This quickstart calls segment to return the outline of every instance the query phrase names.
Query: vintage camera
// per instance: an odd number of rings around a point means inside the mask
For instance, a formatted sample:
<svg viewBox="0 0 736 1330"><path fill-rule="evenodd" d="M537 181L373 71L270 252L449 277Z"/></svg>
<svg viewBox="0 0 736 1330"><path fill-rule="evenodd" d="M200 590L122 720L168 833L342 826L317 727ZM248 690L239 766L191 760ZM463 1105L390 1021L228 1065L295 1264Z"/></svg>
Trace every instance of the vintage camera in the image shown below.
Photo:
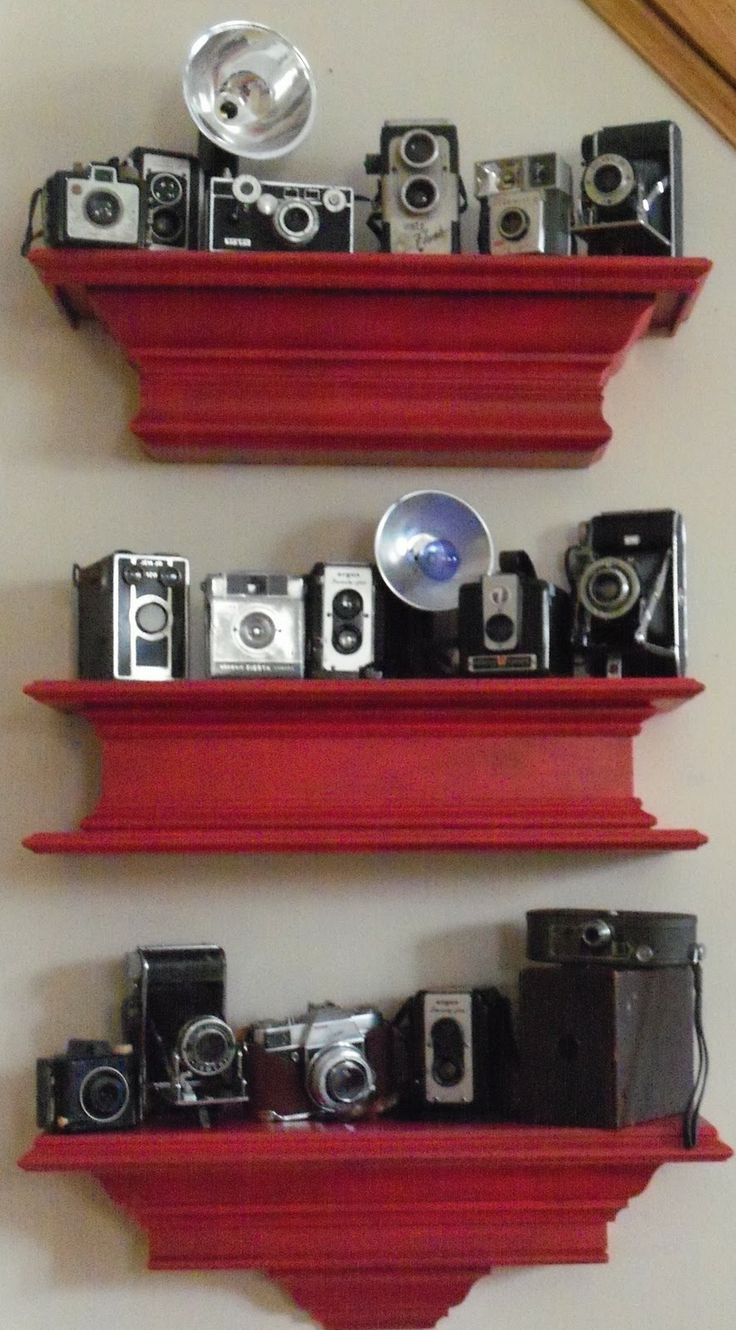
<svg viewBox="0 0 736 1330"><path fill-rule="evenodd" d="M581 144L583 163L579 200L579 215L573 228L574 234L585 239L589 255L664 255L677 256L682 254L682 161L681 132L671 120L605 128L584 137Z"/></svg>
<svg viewBox="0 0 736 1330"><path fill-rule="evenodd" d="M605 513L581 525L580 542L566 551L566 566L574 595L572 639L576 672L609 677L632 676L674 676L686 673L686 610L685 531L681 514L670 509Z"/></svg>
<svg viewBox="0 0 736 1330"><path fill-rule="evenodd" d="M123 1005L123 1025L127 1036L138 1054L138 1095L140 1116L159 1115L172 1108L192 1108L204 1113L209 1109L247 1102L243 1046L225 1020L224 1005L226 963L223 949L211 944L184 946L160 946L140 947L128 954L126 971L127 989Z"/></svg>
<svg viewBox="0 0 736 1330"><path fill-rule="evenodd" d="M150 249L198 249L200 245L200 230L204 216L204 174L196 157L182 153L176 153L138 146L132 149L123 167L141 181L144 191L145 225L143 244Z"/></svg>
<svg viewBox="0 0 736 1330"><path fill-rule="evenodd" d="M209 183L209 219L208 248L212 251L311 251L352 252L354 245L354 191L346 186L259 181L254 175L243 174L232 179L228 176L212 178Z"/></svg>
<svg viewBox="0 0 736 1330"><path fill-rule="evenodd" d="M534 961L558 963L584 962L636 968L691 964L697 953L697 917L693 915L658 912L585 909L540 909L527 911L527 958Z"/></svg>
<svg viewBox="0 0 736 1330"><path fill-rule="evenodd" d="M307 618L307 672L311 678L340 677L351 678L376 676L380 671L382 656L382 588L379 584L375 568L369 564L337 564L317 563L307 578L306 612Z"/></svg>
<svg viewBox="0 0 736 1330"><path fill-rule="evenodd" d="M129 551L117 551L87 567L73 566L73 581L77 591L78 670L79 678L102 679L168 680L187 677L189 574L188 561L179 555L133 553Z"/></svg>
<svg viewBox="0 0 736 1330"><path fill-rule="evenodd" d="M346 1009L329 1003L310 1005L305 1013L279 1021L270 1020L254 1023L246 1033L252 1109L261 1120L291 1120L317 1117L348 1119L383 1111L395 1102L394 1067L394 1030L377 1011L370 1008Z"/></svg>
<svg viewBox="0 0 736 1330"><path fill-rule="evenodd" d="M459 594L459 631L460 673L469 675L516 677L570 674L572 669L570 641L571 601L567 592L538 578L531 559L525 551L502 551L499 556L499 573L483 576L478 582L462 585Z"/></svg>
<svg viewBox="0 0 736 1330"><path fill-rule="evenodd" d="M37 1125L42 1129L55 1132L90 1132L125 1129L137 1124L137 1077L136 1060L130 1047L113 1047L104 1040L69 1039L65 1053L55 1057L37 1059Z"/></svg>
<svg viewBox="0 0 736 1330"><path fill-rule="evenodd" d="M45 244L54 247L75 247L106 246L139 247L144 241L145 208L140 181L119 179L116 164L92 163L84 167L80 163L70 171L58 171L48 179L41 193L41 201Z"/></svg>
<svg viewBox="0 0 736 1330"><path fill-rule="evenodd" d="M554 152L528 156L480 161L475 164L475 193L480 202L478 245L480 252L498 255L528 253L565 255L570 253L572 190L570 166Z"/></svg>
<svg viewBox="0 0 736 1330"><path fill-rule="evenodd" d="M305 644L304 579L298 576L237 572L208 576L201 585L205 595L208 648L207 670L210 677L303 677L305 670Z"/></svg>
<svg viewBox="0 0 736 1330"><path fill-rule="evenodd" d="M412 1112L465 1114L471 1116L506 1116L513 1100L513 1069L516 1062L509 1001L494 987L464 990L420 991L404 1004L394 1020L402 1040L407 1066L402 1095L402 1104Z"/></svg>
<svg viewBox="0 0 736 1330"><path fill-rule="evenodd" d="M463 183L459 175L459 157L457 128L445 120L419 120L412 122L386 121L382 127L379 153L366 155L365 168L368 174L380 176L378 191L368 225L379 240L382 251L398 253L455 253L460 251L460 215L467 205Z"/></svg>

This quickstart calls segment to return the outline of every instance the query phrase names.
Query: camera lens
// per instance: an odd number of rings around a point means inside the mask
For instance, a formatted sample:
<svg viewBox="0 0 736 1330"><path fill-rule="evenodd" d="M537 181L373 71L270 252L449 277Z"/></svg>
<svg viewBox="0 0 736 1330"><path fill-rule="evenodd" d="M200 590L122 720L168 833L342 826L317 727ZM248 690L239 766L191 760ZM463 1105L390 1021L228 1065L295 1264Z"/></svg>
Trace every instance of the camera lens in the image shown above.
<svg viewBox="0 0 736 1330"><path fill-rule="evenodd" d="M594 185L598 192L602 194L610 194L619 188L622 181L622 173L620 169L616 164L609 163L599 167L594 173L593 178Z"/></svg>
<svg viewBox="0 0 736 1330"><path fill-rule="evenodd" d="M114 1121L122 1115L129 1101L130 1091L128 1083L121 1072L111 1067L100 1067L92 1070L84 1077L79 1092L79 1101L81 1109L87 1117L96 1122L105 1123Z"/></svg>
<svg viewBox="0 0 736 1330"><path fill-rule="evenodd" d="M520 240L528 231L530 222L528 214L522 208L507 208L499 217L497 221L497 230L503 238L512 241Z"/></svg>
<svg viewBox="0 0 736 1330"><path fill-rule="evenodd" d="M583 946L592 951L600 951L609 946L613 939L613 931L610 925L604 919L596 919L587 923L581 928L580 939Z"/></svg>
<svg viewBox="0 0 736 1330"><path fill-rule="evenodd" d="M340 1103L351 1104L364 1098L369 1088L368 1080L365 1067L361 1063L345 1061L328 1072L325 1081L325 1090L330 1099Z"/></svg>
<svg viewBox="0 0 736 1330"><path fill-rule="evenodd" d="M433 1051L432 1074L436 1082L443 1086L457 1085L462 1079L464 1072L464 1045L462 1029L457 1021L449 1017L443 1017L434 1022L431 1029L431 1038Z"/></svg>
<svg viewBox="0 0 736 1330"><path fill-rule="evenodd" d="M300 235L307 229L310 224L311 219L309 211L303 205L291 205L282 213L282 224L284 229L296 235Z"/></svg>
<svg viewBox="0 0 736 1330"><path fill-rule="evenodd" d="M585 609L597 619L610 620L620 618L630 612L635 605L641 593L641 584L635 567L627 561L613 556L594 561L585 568L578 582L578 596Z"/></svg>
<svg viewBox="0 0 736 1330"><path fill-rule="evenodd" d="M375 1079L370 1066L358 1048L350 1044L342 1042L326 1046L315 1055L308 1067L306 1087L311 1098L322 1110L338 1114L354 1108L371 1097L375 1090Z"/></svg>
<svg viewBox="0 0 736 1330"><path fill-rule="evenodd" d="M189 1070L200 1076L210 1076L221 1075L231 1064L235 1056L236 1048L234 1036L229 1026L218 1017L207 1016L194 1019L180 1031L177 1041L179 1055Z"/></svg>
<svg viewBox="0 0 736 1330"><path fill-rule="evenodd" d="M152 199L161 204L172 204L177 202L181 199L183 191L181 179L172 173L164 172L151 177L149 184L149 190Z"/></svg>
<svg viewBox="0 0 736 1330"><path fill-rule="evenodd" d="M316 209L310 202L289 200L281 203L273 217L273 224L278 234L289 243L296 245L305 245L316 235L319 228L319 217Z"/></svg>
<svg viewBox="0 0 736 1330"><path fill-rule="evenodd" d="M628 589L621 575L612 571L604 571L591 581L589 589L592 598L608 609L617 602Z"/></svg>
<svg viewBox="0 0 736 1330"><path fill-rule="evenodd" d="M119 197L110 191L97 189L90 192L85 199L84 210L88 220L96 226L107 227L114 225L120 218L122 214L122 207Z"/></svg>
<svg viewBox="0 0 736 1330"><path fill-rule="evenodd" d="M428 130L417 129L411 131L405 135L401 142L400 153L407 165L411 167L425 167L435 160L438 154L438 146L436 138Z"/></svg>
<svg viewBox="0 0 736 1330"><path fill-rule="evenodd" d="M276 634L276 628L272 619L262 611L253 611L245 616L239 623L238 632L241 640L246 647L253 649L265 649L273 642Z"/></svg>
<svg viewBox="0 0 736 1330"><path fill-rule="evenodd" d="M436 206L438 199L438 189L436 184L432 179L422 176L417 176L404 184L401 191L401 198L407 210L414 213L426 213Z"/></svg>
<svg viewBox="0 0 736 1330"><path fill-rule="evenodd" d="M333 613L341 619L348 619L356 617L361 611L363 607L363 598L357 591L346 589L337 593L333 600Z"/></svg>
<svg viewBox="0 0 736 1330"><path fill-rule="evenodd" d="M503 644L511 639L514 635L515 628L513 620L509 616L502 614L497 614L492 616L487 620L485 628L486 635L490 641Z"/></svg>
<svg viewBox="0 0 736 1330"><path fill-rule="evenodd" d="M358 650L362 642L362 635L356 627L346 625L341 627L333 637L333 642L336 649L344 654L351 654Z"/></svg>
<svg viewBox="0 0 736 1330"><path fill-rule="evenodd" d="M136 611L135 618L138 628L147 635L155 635L164 631L169 620L169 614L168 607L158 600L149 600L141 604Z"/></svg>
<svg viewBox="0 0 736 1330"><path fill-rule="evenodd" d="M151 215L151 233L154 239L163 243L172 244L183 232L183 218L177 213L167 208L159 208Z"/></svg>

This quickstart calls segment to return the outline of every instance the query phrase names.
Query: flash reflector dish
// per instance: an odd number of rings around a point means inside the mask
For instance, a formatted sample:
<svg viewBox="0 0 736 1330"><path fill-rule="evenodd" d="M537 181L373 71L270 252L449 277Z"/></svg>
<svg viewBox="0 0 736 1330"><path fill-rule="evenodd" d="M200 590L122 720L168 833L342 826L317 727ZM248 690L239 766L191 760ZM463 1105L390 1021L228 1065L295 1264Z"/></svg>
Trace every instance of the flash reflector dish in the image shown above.
<svg viewBox="0 0 736 1330"><path fill-rule="evenodd" d="M462 583L476 580L490 571L493 558L493 545L487 526L477 512L466 502L444 492L427 490L409 493L398 500L388 509L379 523L375 537L375 559L381 575L389 587L400 599L413 608L435 612L457 609L459 588Z"/></svg>

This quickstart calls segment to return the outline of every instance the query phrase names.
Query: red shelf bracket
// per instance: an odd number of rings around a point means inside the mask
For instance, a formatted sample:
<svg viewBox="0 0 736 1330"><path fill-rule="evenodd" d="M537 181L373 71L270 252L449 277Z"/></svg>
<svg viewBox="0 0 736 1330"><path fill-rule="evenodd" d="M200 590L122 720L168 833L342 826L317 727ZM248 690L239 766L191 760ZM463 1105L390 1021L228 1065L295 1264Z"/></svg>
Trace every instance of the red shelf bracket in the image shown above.
<svg viewBox="0 0 736 1330"><path fill-rule="evenodd" d="M533 680L279 681L182 681L170 683L40 682L27 686L27 694L61 711L80 715L92 725L102 750L99 802L76 831L31 834L23 843L39 852L213 851L343 851L416 849L643 850L697 848L707 838L693 829L659 829L633 793L633 740L646 719L699 693L703 686L693 679L554 679Z"/></svg>

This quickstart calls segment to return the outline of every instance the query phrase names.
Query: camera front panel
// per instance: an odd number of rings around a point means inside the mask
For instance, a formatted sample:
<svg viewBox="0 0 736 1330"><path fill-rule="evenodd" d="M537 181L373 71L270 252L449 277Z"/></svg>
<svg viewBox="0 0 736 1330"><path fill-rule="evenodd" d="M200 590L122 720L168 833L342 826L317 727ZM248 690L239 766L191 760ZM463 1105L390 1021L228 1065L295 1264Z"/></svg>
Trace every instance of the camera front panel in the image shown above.
<svg viewBox="0 0 736 1330"><path fill-rule="evenodd" d="M620 967L687 965L693 961L697 948L697 917L689 914L642 911L613 911L590 909L546 910L527 911L527 959L550 963L594 963Z"/></svg>
<svg viewBox="0 0 736 1330"><path fill-rule="evenodd" d="M354 247L354 191L348 186L317 185L276 181L255 181L247 192L239 184L240 178L219 177L210 180L208 246L211 251L246 250L269 252L289 251L352 252Z"/></svg>
<svg viewBox="0 0 736 1330"><path fill-rule="evenodd" d="M137 1073L134 1055L115 1053L110 1049L105 1053L83 1057L64 1055L51 1059L38 1059L37 1064L37 1124L44 1130L75 1133L128 1129L137 1123Z"/></svg>
<svg viewBox="0 0 736 1330"><path fill-rule="evenodd" d="M155 149L136 147L129 154L128 162L140 177L144 191L145 223L145 247L153 249L199 249L204 200L203 173L196 158L187 154L167 153Z"/></svg>
<svg viewBox="0 0 736 1330"><path fill-rule="evenodd" d="M52 245L85 247L106 246L137 247L142 243L144 210L139 182L120 181L115 166L92 163L83 176L72 172L57 172L46 184L43 201L44 225L47 242Z"/></svg>
<svg viewBox="0 0 736 1330"><path fill-rule="evenodd" d="M582 139L583 172L580 189L580 222L574 230L587 241L589 254L660 254L681 255L683 246L682 223L681 132L673 121L662 121L627 126L609 127Z"/></svg>
<svg viewBox="0 0 736 1330"><path fill-rule="evenodd" d="M317 564L307 581L307 644L308 672L311 677L358 677L366 671L380 667L380 635L379 590L374 568L368 564Z"/></svg>
<svg viewBox="0 0 736 1330"><path fill-rule="evenodd" d="M236 573L210 576L203 584L207 609L208 671L210 677L303 677L305 672L305 639L304 578L275 574Z"/></svg>
<svg viewBox="0 0 736 1330"><path fill-rule="evenodd" d="M78 671L80 678L161 681L186 677L188 664L188 635L189 569L187 560L175 555L143 554L117 552L87 567L74 566L73 579L77 594Z"/></svg>
<svg viewBox="0 0 736 1330"><path fill-rule="evenodd" d="M379 201L380 207L382 249L396 253L447 253L460 252L459 217L460 205L459 158L456 126L440 122L419 121L412 124L385 123L381 132Z"/></svg>

